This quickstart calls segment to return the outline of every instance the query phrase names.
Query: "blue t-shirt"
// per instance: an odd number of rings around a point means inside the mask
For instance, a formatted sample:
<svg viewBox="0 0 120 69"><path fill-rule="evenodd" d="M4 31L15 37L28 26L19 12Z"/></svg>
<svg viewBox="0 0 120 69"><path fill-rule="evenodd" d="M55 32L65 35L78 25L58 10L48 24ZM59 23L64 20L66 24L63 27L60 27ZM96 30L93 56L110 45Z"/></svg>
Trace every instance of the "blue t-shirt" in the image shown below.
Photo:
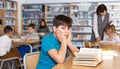
<svg viewBox="0 0 120 69"><path fill-rule="evenodd" d="M49 56L48 51L52 49L54 49L59 50L61 45L60 43L53 34L54 33L50 33L50 34L44 37L43 36L42 43L42 48L41 49L39 61L36 69L52 69L52 67L53 67L58 63L56 62Z"/></svg>

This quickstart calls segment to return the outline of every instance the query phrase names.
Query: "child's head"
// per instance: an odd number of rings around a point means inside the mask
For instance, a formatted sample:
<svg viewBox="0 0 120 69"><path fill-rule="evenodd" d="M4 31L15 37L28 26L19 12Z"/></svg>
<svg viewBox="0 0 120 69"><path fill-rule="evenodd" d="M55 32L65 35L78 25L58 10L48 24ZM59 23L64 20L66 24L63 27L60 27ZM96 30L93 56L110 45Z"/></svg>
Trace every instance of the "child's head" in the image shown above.
<svg viewBox="0 0 120 69"><path fill-rule="evenodd" d="M35 30L35 25L31 23L31 24L28 25L28 31L30 34L34 32Z"/></svg>
<svg viewBox="0 0 120 69"><path fill-rule="evenodd" d="M105 29L105 33L108 35L112 35L111 34L115 33L115 26L113 25L107 25Z"/></svg>
<svg viewBox="0 0 120 69"><path fill-rule="evenodd" d="M65 36L68 36L68 32L71 31L72 23L72 19L70 17L63 15L58 15L54 17L53 22L53 32L55 33L58 29L63 31Z"/></svg>
<svg viewBox="0 0 120 69"><path fill-rule="evenodd" d="M46 23L44 19L43 19L39 22L40 26L41 27L45 27L46 25Z"/></svg>
<svg viewBox="0 0 120 69"><path fill-rule="evenodd" d="M10 37L12 37L13 29L11 26L6 26L4 29L4 33L8 35Z"/></svg>
<svg viewBox="0 0 120 69"><path fill-rule="evenodd" d="M107 8L104 4L100 4L97 8L96 12L98 16L99 15L104 16L107 12Z"/></svg>

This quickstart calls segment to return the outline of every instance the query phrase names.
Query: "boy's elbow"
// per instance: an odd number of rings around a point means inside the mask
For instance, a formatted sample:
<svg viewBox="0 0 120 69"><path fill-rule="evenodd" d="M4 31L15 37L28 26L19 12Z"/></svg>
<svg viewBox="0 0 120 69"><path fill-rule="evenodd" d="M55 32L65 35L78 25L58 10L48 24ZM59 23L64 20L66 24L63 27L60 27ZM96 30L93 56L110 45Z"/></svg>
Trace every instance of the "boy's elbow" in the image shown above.
<svg viewBox="0 0 120 69"><path fill-rule="evenodd" d="M59 61L57 63L61 64L65 61Z"/></svg>
<svg viewBox="0 0 120 69"><path fill-rule="evenodd" d="M64 61L64 59L58 59L57 63L62 64Z"/></svg>

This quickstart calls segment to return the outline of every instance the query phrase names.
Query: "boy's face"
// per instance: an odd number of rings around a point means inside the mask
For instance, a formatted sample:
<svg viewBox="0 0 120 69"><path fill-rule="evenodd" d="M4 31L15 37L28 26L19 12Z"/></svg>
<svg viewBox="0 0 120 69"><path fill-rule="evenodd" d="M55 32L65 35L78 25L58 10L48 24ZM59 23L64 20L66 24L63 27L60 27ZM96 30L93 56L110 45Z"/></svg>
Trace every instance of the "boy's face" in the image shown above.
<svg viewBox="0 0 120 69"><path fill-rule="evenodd" d="M9 32L8 35L10 38L13 36L13 31L11 32Z"/></svg>
<svg viewBox="0 0 120 69"><path fill-rule="evenodd" d="M31 27L28 27L28 33L32 34L35 30Z"/></svg>
<svg viewBox="0 0 120 69"><path fill-rule="evenodd" d="M67 28L69 27L65 25L61 25L57 27L54 26L53 29L56 34L57 29L58 30L61 30L62 31L64 36L67 38L68 38L68 37L71 32L71 28Z"/></svg>

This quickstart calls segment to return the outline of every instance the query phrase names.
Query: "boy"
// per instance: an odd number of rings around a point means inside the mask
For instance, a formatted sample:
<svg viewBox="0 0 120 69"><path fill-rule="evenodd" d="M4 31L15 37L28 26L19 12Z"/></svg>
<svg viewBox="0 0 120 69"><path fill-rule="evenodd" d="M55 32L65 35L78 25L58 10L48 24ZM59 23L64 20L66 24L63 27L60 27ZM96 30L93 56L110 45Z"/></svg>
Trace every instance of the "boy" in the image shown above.
<svg viewBox="0 0 120 69"><path fill-rule="evenodd" d="M12 40L9 38L12 37L12 33L13 31L12 27L8 26L7 25L4 29L4 35L0 37L0 56L4 56L7 52L9 52L11 48Z"/></svg>
<svg viewBox="0 0 120 69"><path fill-rule="evenodd" d="M64 15L60 15L56 16L53 20L53 32L52 32L47 36L43 37L42 44L42 48L40 54L40 59L37 66L37 69L52 69L52 67L53 67L58 63L63 63L66 56L66 52L69 50L73 55L73 53L78 51L79 50L75 47L73 45L71 41L71 34L72 20L71 18Z"/></svg>
<svg viewBox="0 0 120 69"><path fill-rule="evenodd" d="M25 36L26 40L28 41L35 40L33 39L38 40L39 40L39 36L38 35L35 31L35 25L31 23L31 24L28 25L28 32ZM25 53L27 53L30 49L28 45L24 45L19 47L18 48L18 49L22 58L24 57ZM35 51L35 49L32 50Z"/></svg>
<svg viewBox="0 0 120 69"><path fill-rule="evenodd" d="M26 39L39 39L39 37L37 33L35 31L35 25L31 23L31 24L28 25L28 33L25 35Z"/></svg>

